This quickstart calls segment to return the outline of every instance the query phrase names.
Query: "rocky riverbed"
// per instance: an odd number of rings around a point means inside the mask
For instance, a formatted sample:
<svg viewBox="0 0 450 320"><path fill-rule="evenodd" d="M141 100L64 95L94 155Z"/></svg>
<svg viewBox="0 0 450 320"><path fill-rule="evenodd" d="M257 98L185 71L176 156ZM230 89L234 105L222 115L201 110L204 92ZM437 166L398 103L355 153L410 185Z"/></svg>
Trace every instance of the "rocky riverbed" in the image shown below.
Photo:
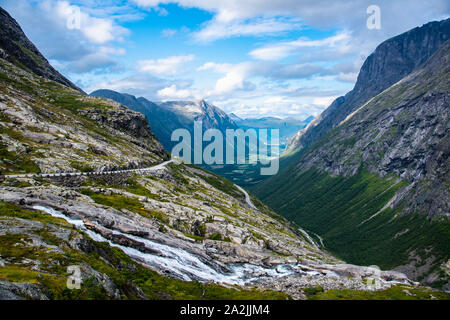
<svg viewBox="0 0 450 320"><path fill-rule="evenodd" d="M90 178L84 177L86 186L68 188L54 183L44 185L31 179L26 179L31 186L23 188L1 185L0 201L17 204L26 209L37 210L41 214L63 219L96 241L107 242L110 246L118 248L134 260L159 273L185 281L197 280L201 282L244 287L256 287L284 292L297 300L305 298L303 288L320 286L326 289L382 290L399 283L415 285L401 273L382 271L376 269L345 264L310 243L307 237L289 226L285 221L271 218L267 208L261 207L266 213L255 206L251 207L241 189L236 189L241 193L242 199L231 198L229 194L215 188L200 177L211 178L209 173L181 164L173 164L148 172L148 176L138 177L138 181L156 196L140 196L123 186L103 187L94 186L96 182L86 183ZM139 210L115 208L114 199L133 199ZM3 234L18 233L16 223L3 224ZM34 226L21 228L20 234L31 236ZM367 278L374 278L378 287L367 286ZM44 240L34 240L29 246L43 246ZM34 265L34 269L39 270L40 261L25 261ZM54 235L63 235L66 231L55 229ZM106 205L100 199L109 199L110 205ZM197 174L195 179L191 176L193 172ZM181 176L185 179L181 185Z"/></svg>

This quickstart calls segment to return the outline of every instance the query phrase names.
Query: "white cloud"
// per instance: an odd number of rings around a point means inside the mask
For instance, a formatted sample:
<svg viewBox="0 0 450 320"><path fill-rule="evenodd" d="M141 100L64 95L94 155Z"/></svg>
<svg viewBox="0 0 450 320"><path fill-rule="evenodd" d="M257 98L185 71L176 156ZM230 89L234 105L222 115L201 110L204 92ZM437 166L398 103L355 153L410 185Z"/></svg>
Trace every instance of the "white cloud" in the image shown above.
<svg viewBox="0 0 450 320"><path fill-rule="evenodd" d="M343 31L333 36L319 40L311 40L305 37L299 39L294 41L286 41L265 46L254 50L249 53L253 58L264 60L278 60L286 57L298 51L302 48L309 48L313 47L320 48L325 47L332 48L339 51L348 51L349 47L348 44L351 38L349 32Z"/></svg>
<svg viewBox="0 0 450 320"><path fill-rule="evenodd" d="M273 60L275 61L283 58L289 55L292 50L292 46L288 44L281 44L281 43L277 45L267 46L260 48L254 50L249 53L251 56L257 59L264 60Z"/></svg>
<svg viewBox="0 0 450 320"><path fill-rule="evenodd" d="M149 60L139 61L139 70L142 72L146 72L151 74L162 75L174 75L178 73L183 65L188 62L194 60L194 55L190 54L191 55L172 56L165 58L158 59L154 60Z"/></svg>
<svg viewBox="0 0 450 320"><path fill-rule="evenodd" d="M91 53L93 54L86 55L75 61L71 62L66 66L62 68L67 69L74 73L84 73L89 72L100 69L104 71L109 70L111 71L118 68L118 62L112 58L107 55L103 54Z"/></svg>
<svg viewBox="0 0 450 320"><path fill-rule="evenodd" d="M175 100L180 99L195 98L195 94L191 91L187 89L181 89L177 88L177 85L173 84L173 85L157 91L157 96L163 100Z"/></svg>
<svg viewBox="0 0 450 320"><path fill-rule="evenodd" d="M27 35L36 45L39 49L61 72L70 77L81 73L100 72L110 73L112 69L117 70L119 64L117 57L125 54L125 49L118 47L116 42L130 32L116 23L115 18L122 21L129 11L116 6L112 7L103 5L101 9L77 5L71 5L68 1L46 0L39 1L17 0L3 0L2 5L19 23ZM68 28L68 19L79 10L79 25L73 24L74 28ZM89 5L94 6L90 1Z"/></svg>
<svg viewBox="0 0 450 320"><path fill-rule="evenodd" d="M292 79L309 78L316 75L321 75L329 73L330 71L323 67L317 64L305 63L307 64L278 64L272 63L270 64L258 64L264 67L264 75L271 78L276 79Z"/></svg>
<svg viewBox="0 0 450 320"><path fill-rule="evenodd" d="M318 97L313 99L313 104L324 107L328 107L338 96L331 96L329 97Z"/></svg>
<svg viewBox="0 0 450 320"><path fill-rule="evenodd" d="M448 14L450 7L448 0L431 0L426 2L421 0L384 1L379 4L382 11L382 29L375 31L366 29L366 8L374 2L370 0L281 0L277 1L269 0L132 0L139 5L154 9L169 3L176 3L183 8L196 8L208 11L212 14L212 18L191 31L190 35L198 42L211 42L222 39L245 36L249 37L272 36L280 36L280 41L267 44L267 38L263 38L265 44L255 48L248 54L255 60L246 62L233 60L231 64L221 58L220 63L211 61L201 64L196 70L200 75L192 75L196 83L203 83L199 89L192 86L185 86L169 81L162 87L155 91L159 98L170 99L187 99L193 97L204 96L229 112L235 112L240 115L285 115L306 116L312 114L317 115L333 101L336 96L341 95L351 89L363 60L362 56L366 56L383 40L417 26ZM166 76L179 75L184 62L171 64L162 59L149 61L147 72ZM295 39L289 38L291 30L302 35L304 26L314 30L320 29L324 31L337 30L336 34L322 39L300 37ZM173 31L164 31L165 36L173 35Z"/></svg>
<svg viewBox="0 0 450 320"><path fill-rule="evenodd" d="M450 3L446 0L409 0L383 1L378 3L381 9L382 22L381 23L381 30L374 32L366 29L366 23L367 16L366 10L368 6L374 4L374 0L280 0L276 1L270 0L179 0L132 0L140 6L154 8L161 4L176 3L185 8L198 8L214 13L214 18L204 26L204 30L228 30L235 25L245 21L254 27L258 23L263 25L268 19L282 16L300 18L304 24L314 28L327 29L335 28L351 30L359 35L360 39L373 38L365 40L377 43L392 36L434 19L447 17L450 12ZM238 31L228 32L228 36L237 36L249 31L242 27L242 33ZM212 40L216 37L212 36Z"/></svg>
<svg viewBox="0 0 450 320"><path fill-rule="evenodd" d="M261 17L251 20L244 20L222 21L215 19L205 24L204 28L201 30L193 33L194 39L201 42L207 42L225 38L228 38L238 36L250 36L273 35L296 29L298 30L302 27L297 19L275 18L270 18Z"/></svg>
<svg viewBox="0 0 450 320"><path fill-rule="evenodd" d="M337 78L338 80L351 83L355 83L357 79L358 75L358 73L356 72L352 72L348 73L340 73Z"/></svg>
<svg viewBox="0 0 450 320"><path fill-rule="evenodd" d="M226 64L207 64L206 68L213 68L216 72L225 73L225 75L217 80L216 84L214 89L209 92L210 95L219 95L228 94L236 90L241 90L250 89L254 86L247 80L254 72L254 64L247 62L234 65ZM205 66L199 68L205 68Z"/></svg>
<svg viewBox="0 0 450 320"><path fill-rule="evenodd" d="M74 19L78 19L80 25L75 25L74 30L80 30L86 38L93 43L102 44L119 39L124 35L128 34L128 30L120 26L116 25L112 19L104 18L97 18L91 16L78 6L70 5L70 3L66 1L57 1L55 4L55 10L56 14L61 20L66 22L74 18L74 14L79 16Z"/></svg>
<svg viewBox="0 0 450 320"><path fill-rule="evenodd" d="M162 31L162 35L165 37L170 37L174 36L177 32L177 30L171 29L165 29Z"/></svg>
<svg viewBox="0 0 450 320"><path fill-rule="evenodd" d="M96 78L97 86L144 96L150 99L186 99L207 97L228 111L237 110L237 114L260 115L301 115L316 114L325 108L334 97L346 93L355 79L364 58L383 40L429 21L448 16L450 4L447 0L405 0L380 2L382 13L382 29L377 31L366 29L366 8L374 0L276 0L134 0L129 2L110 0L41 0L0 0L11 8L19 8L13 14L33 41L56 66L71 75L76 72L109 72L119 67L117 58L126 52L119 47L129 43L119 42L128 35L128 30L120 26L120 22L141 19L147 14L168 14L166 3L177 3L184 8L197 8L210 12L213 18L198 26L192 26L192 30L183 27L176 29L166 29L160 33L166 37L188 35L198 42L211 42L222 39L244 36L257 37L259 41L250 53L251 61L217 59L221 63L201 61L197 68L198 74L185 72L188 66L194 70L193 55L176 55L169 57L152 56L152 60L145 60L138 63L138 71L144 72L134 75L106 74ZM68 30L66 26L67 16L76 5L82 10L80 30ZM335 35L322 39L299 37L306 26L310 29L327 31L338 30ZM137 10L133 5L137 4L153 10ZM268 35L280 38L261 38Z"/></svg>
<svg viewBox="0 0 450 320"><path fill-rule="evenodd" d="M157 11L159 16L168 16L169 14L169 13L165 8L161 8L157 7L156 10Z"/></svg>
<svg viewBox="0 0 450 320"><path fill-rule="evenodd" d="M120 79L109 79L106 81L101 81L97 82L93 85L88 86L86 90L87 92L91 92L100 89L108 89L120 92L132 94L138 96L146 96L148 99L153 100L158 99L156 92L170 85L168 81L163 79L150 76L146 75L135 75Z"/></svg>
<svg viewBox="0 0 450 320"><path fill-rule="evenodd" d="M212 70L216 72L223 73L225 73L231 69L233 65L232 64L224 63L219 64L214 62L208 62L197 68L197 71L201 71Z"/></svg>

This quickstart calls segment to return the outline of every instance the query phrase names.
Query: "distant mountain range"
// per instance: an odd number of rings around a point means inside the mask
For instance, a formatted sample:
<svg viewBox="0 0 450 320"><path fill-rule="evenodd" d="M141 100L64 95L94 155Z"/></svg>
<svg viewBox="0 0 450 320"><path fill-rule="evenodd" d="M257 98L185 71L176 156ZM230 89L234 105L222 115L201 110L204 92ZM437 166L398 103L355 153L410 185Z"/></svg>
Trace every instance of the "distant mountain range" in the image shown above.
<svg viewBox="0 0 450 320"><path fill-rule="evenodd" d="M240 127L245 130L248 129L275 129L279 130L280 142L284 150L284 145L300 130L304 128L309 123L315 118L311 116L304 120L300 120L293 118L285 118L283 119L276 117L249 118L243 119L239 117L232 113L228 116Z"/></svg>
<svg viewBox="0 0 450 320"><path fill-rule="evenodd" d="M187 129L193 135L194 125L194 121L202 121L203 130L214 128L219 130L225 134L225 129L237 129L238 127L228 115L219 108L210 104L203 100L191 101L180 101L152 102L142 97L137 98L134 96L124 93L120 93L110 90L103 89L94 91L89 95L111 99L124 105L131 109L142 113L146 116L152 131L169 153L178 142L171 141L171 136L173 131L180 128Z"/></svg>
<svg viewBox="0 0 450 320"><path fill-rule="evenodd" d="M171 142L171 135L174 130L179 128L183 128L193 132L193 127L194 121L202 121L204 130L213 128L219 130L225 134L225 129L233 129L242 128L243 130L252 129L278 129L282 146L297 132L314 119L312 115L303 121L292 118L287 118L283 119L275 117L249 118L243 119L232 113L228 115L221 109L203 100L191 101L177 101L155 102L150 101L142 97L138 97L125 93L120 93L112 90L104 89L93 91L90 96L107 98L120 103L134 110L142 113L146 115L152 130L158 139L169 152L177 142Z"/></svg>
<svg viewBox="0 0 450 320"><path fill-rule="evenodd" d="M171 141L172 132L176 129L180 128L187 129L193 137L194 121L202 121L203 126L203 130L212 129L218 129L225 135L227 129L275 129L279 130L281 153L287 141L299 130L305 127L314 117L309 117L302 121L291 118L282 119L274 117L266 117L255 119L249 118L243 119L232 113L228 115L219 108L203 100L191 101L179 101L153 102L142 97L138 97L128 94L106 89L95 90L89 95L93 96L111 99L124 105L135 111L141 112L146 116L152 131L165 148L169 153L178 142ZM206 166L211 170L241 185L251 185L260 181L266 177L259 176L259 165L218 165Z"/></svg>

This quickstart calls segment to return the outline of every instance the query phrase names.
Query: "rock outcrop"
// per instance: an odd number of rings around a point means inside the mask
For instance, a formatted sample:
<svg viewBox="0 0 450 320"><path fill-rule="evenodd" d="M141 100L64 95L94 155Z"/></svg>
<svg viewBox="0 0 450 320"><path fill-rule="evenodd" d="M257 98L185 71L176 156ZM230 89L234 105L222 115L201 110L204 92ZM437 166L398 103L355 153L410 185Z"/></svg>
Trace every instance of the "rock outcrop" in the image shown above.
<svg viewBox="0 0 450 320"><path fill-rule="evenodd" d="M354 176L363 165L369 172L385 177L392 174L409 183L408 190L398 196L390 205L394 206L402 201L406 212L418 212L431 218L436 217L450 218L450 207L446 199L450 198L446 184L449 180L450 130L446 121L449 117L450 93L450 79L448 75L450 71L450 41L447 41L422 67L372 99L344 119L330 135L326 136L321 145L310 152L306 152L297 165L302 171L313 167L328 172L333 175Z"/></svg>

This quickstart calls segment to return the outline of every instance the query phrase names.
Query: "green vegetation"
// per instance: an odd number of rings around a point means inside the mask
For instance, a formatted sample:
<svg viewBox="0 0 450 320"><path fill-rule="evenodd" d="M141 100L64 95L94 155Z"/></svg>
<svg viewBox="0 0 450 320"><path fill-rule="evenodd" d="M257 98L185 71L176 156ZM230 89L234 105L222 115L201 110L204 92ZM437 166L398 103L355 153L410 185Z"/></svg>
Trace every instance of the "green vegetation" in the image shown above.
<svg viewBox="0 0 450 320"><path fill-rule="evenodd" d="M188 181L184 176L182 170L182 166L183 165L179 164L170 163L168 166L170 167L171 171L178 183L179 183L186 186L190 184L189 183Z"/></svg>
<svg viewBox="0 0 450 320"><path fill-rule="evenodd" d="M33 59L33 60L36 64L45 68L45 67L47 63L42 57L40 57L27 48L22 45L19 42L15 41L14 41L20 48L24 53ZM27 68L26 70L28 70Z"/></svg>
<svg viewBox="0 0 450 320"><path fill-rule="evenodd" d="M215 233L211 235L208 238L208 239L218 241L231 242L231 239L228 237L221 237L223 236L219 233Z"/></svg>
<svg viewBox="0 0 450 320"><path fill-rule="evenodd" d="M326 291L319 287L315 287L307 288L303 290L309 299L316 300L430 300L435 299L446 300L450 300L450 295L442 292L435 291L422 287L412 287L400 285L396 285L384 290L378 291L362 291L346 289L331 289Z"/></svg>
<svg viewBox="0 0 450 320"><path fill-rule="evenodd" d="M7 145L2 142L0 136L0 157L1 161L0 164L0 168L9 174L16 173L39 173L40 171L39 167L35 163L32 159L32 155L29 153L18 153L7 150Z"/></svg>
<svg viewBox="0 0 450 320"><path fill-rule="evenodd" d="M221 177L216 174L205 169L194 165L188 165L196 169L201 170L206 174L202 174L202 179L208 183L215 188L235 198L245 202L245 196L242 191L236 188L235 184L228 180ZM253 195L249 193L251 200L258 210L271 218L276 220L281 223L287 228L291 228L289 221L275 212L269 208L257 198ZM234 217L238 217L234 210L230 210L229 208L215 204L222 212L229 216ZM284 233L287 235L292 237L295 235L288 233ZM282 231L277 229L280 233ZM251 223L247 221L247 223Z"/></svg>
<svg viewBox="0 0 450 320"><path fill-rule="evenodd" d="M216 165L203 165L203 168L207 170L212 171L216 174L243 187L248 188L261 182L270 176L261 176L260 171L262 166L259 162L255 164L238 164Z"/></svg>
<svg viewBox="0 0 450 320"><path fill-rule="evenodd" d="M143 196L160 201L164 201L156 194L151 193L149 190L138 182L137 183L136 177L131 177L126 180L124 186L119 186L113 185L112 187L114 188L123 189L129 192L134 194Z"/></svg>
<svg viewBox="0 0 450 320"><path fill-rule="evenodd" d="M288 299L287 295L272 291L263 291L255 289L229 288L214 284L205 284L195 281L183 281L161 275L135 262L119 249L114 247L110 247L108 243L93 241L80 231L69 227L73 235L82 235L84 243L82 251L74 249L67 243L56 237L50 231L55 225L66 228L67 224L61 219L57 219L37 211L24 210L18 206L0 201L0 218L13 218L30 219L42 222L43 228L33 233L38 235L46 242L50 244L57 242L64 253L48 251L41 247L36 247L32 245L30 237L24 234L7 234L0 236L0 253L3 259L7 260L8 264L0 268L0 279L15 282L25 282L43 285L47 289L43 291L52 299L110 299L101 284L91 276L84 280L80 290L70 290L66 287L67 277L67 265L87 265L95 270L108 276L120 290L122 299L140 299L133 286L138 286L149 299L234 299L257 300ZM29 266L21 265L21 261L26 258L40 262L40 271L31 270Z"/></svg>
<svg viewBox="0 0 450 320"><path fill-rule="evenodd" d="M393 178L381 178L362 169L356 175L346 178L342 176L332 176L326 173L313 169L300 173L288 186L281 178L275 181L270 187L278 192L272 194L264 193L264 197L269 205L290 220L295 222L299 225L320 235L324 240L326 248L347 262L362 265L377 265L384 269L390 269L408 261L408 251L412 248L423 251L425 256L434 256L440 260L448 259L450 255L450 248L447 243L450 236L450 221L431 222L416 214L400 215L401 208L381 210L400 188L407 186L404 181L399 182ZM401 233L408 228L408 232Z"/></svg>
<svg viewBox="0 0 450 320"><path fill-rule="evenodd" d="M126 178L123 182L116 182L115 184L111 184L102 176L94 176L87 178L83 185L84 186L96 187L111 188L116 189L123 190L136 195L143 196L156 200L161 201L167 201L163 199L157 194L154 194L143 185L137 181L137 175L130 173L131 177Z"/></svg>
<svg viewBox="0 0 450 320"><path fill-rule="evenodd" d="M289 225L289 222L283 217L276 213L265 205L263 202L253 195L249 193L252 202L258 210L270 217L285 225Z"/></svg>
<svg viewBox="0 0 450 320"><path fill-rule="evenodd" d="M183 234L187 237L195 240L196 241L201 242L206 239L204 238L206 237L191 234L189 233L183 232Z"/></svg>
<svg viewBox="0 0 450 320"><path fill-rule="evenodd" d="M87 165L86 164L79 161L71 161L71 165L73 168L78 170L82 172L93 172L94 170L91 166Z"/></svg>
<svg viewBox="0 0 450 320"><path fill-rule="evenodd" d="M7 179L3 182L7 185L13 187L19 188L23 188L28 187L33 185L26 181L22 181L15 179Z"/></svg>
<svg viewBox="0 0 450 320"><path fill-rule="evenodd" d="M236 188L235 184L228 180L218 175L200 167L193 165L188 165L196 169L201 170L206 173L201 175L202 179L215 188L237 199L245 200L245 196L243 194L240 190Z"/></svg>
<svg viewBox="0 0 450 320"><path fill-rule="evenodd" d="M315 286L313 287L308 287L303 289L303 293L304 292L308 299L312 299L313 298L320 293L323 293L324 291L324 289L320 286Z"/></svg>
<svg viewBox="0 0 450 320"><path fill-rule="evenodd" d="M118 210L125 209L139 214L145 217L149 218L153 218L158 220L163 223L167 223L167 219L164 213L154 210L150 210L143 207L143 205L138 199L115 194L109 195L94 192L89 189L82 189L81 193L90 197L96 202L100 204L114 208Z"/></svg>

